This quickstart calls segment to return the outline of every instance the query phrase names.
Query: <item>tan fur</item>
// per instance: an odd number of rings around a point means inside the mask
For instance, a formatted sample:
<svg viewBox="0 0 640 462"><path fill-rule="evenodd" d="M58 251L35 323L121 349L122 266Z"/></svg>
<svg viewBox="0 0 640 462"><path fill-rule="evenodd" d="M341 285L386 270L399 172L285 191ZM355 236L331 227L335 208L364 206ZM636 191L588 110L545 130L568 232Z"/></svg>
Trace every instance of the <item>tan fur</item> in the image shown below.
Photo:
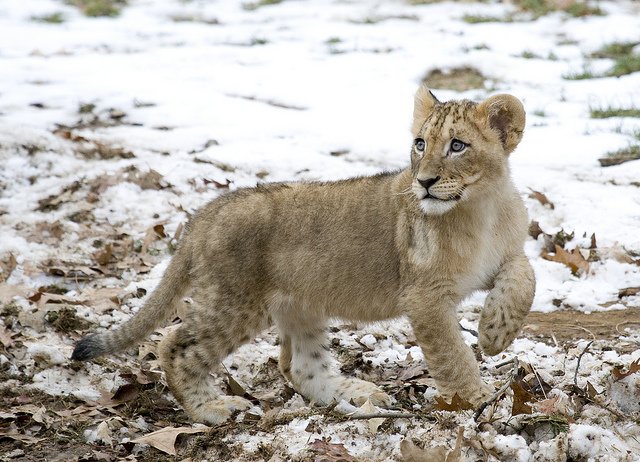
<svg viewBox="0 0 640 462"><path fill-rule="evenodd" d="M489 290L479 327L479 343L487 354L498 354L515 338L531 305L535 286L533 271L522 251L528 223L525 208L510 178L507 157L521 139L525 117L521 103L510 95L497 95L479 104L468 101L439 102L423 87L416 94L412 134L426 141L424 153L412 147L410 168L399 172L336 182L275 184L231 192L208 204L195 215L172 263L147 305L120 332L101 334L81 341L74 356L80 360L126 347L145 336L167 316L159 313L156 294L161 292L166 314L180 295L186 279L193 289L193 305L182 325L161 345L161 356L171 390L195 420L218 424L236 410L250 406L242 398L221 396L209 383L209 373L227 355L274 322L281 335L280 369L296 388L314 402L326 404L343 398L360 404L369 397L379 405L388 405L391 399L371 383L339 375L330 356L324 325L331 318L359 321L374 321L408 315L440 393L450 396L455 393L476 404L492 391L481 379L473 352L463 341L456 316L456 305L474 290ZM469 145L463 153L454 156L449 149L453 137ZM437 177L428 191L419 183Z"/></svg>

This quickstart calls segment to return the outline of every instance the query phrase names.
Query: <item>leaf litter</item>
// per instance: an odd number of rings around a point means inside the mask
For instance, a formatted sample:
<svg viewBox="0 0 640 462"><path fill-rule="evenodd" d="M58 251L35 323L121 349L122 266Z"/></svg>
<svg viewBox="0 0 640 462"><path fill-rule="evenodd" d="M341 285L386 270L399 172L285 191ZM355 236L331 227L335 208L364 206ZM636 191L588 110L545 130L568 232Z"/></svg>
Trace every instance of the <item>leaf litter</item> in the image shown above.
<svg viewBox="0 0 640 462"><path fill-rule="evenodd" d="M71 95L30 107L43 117L23 128L26 115L12 106L0 109L14 133L0 135L0 151L3 161L0 213L3 237L0 256L0 402L0 442L3 458L22 460L173 460L177 457L198 460L436 460L561 460L567 453L574 459L630 460L638 450L638 328L640 246L626 234L606 233L583 225L561 191L540 180L517 178L533 219L526 251L536 267L543 293L522 334L506 352L494 358L482 358L483 378L502 391L475 422L473 407L456 396L449 402L436 394L433 379L405 320L373 326L333 325L330 333L333 352L339 356L346 374L377 382L395 399L395 409L385 412L366 402L360 409L347 402L324 408L310 405L278 373L276 332L268 331L224 361L229 373L213 378L222 389L251 399L255 407L214 428L194 426L173 399L158 367L157 344L164 334L162 329L138 349L138 355L125 354L82 365L66 361L76 340L92 331L117 326L138 310L158 279L191 211L227 189L254 184L268 173L272 180L327 179L371 173L400 166L385 147L379 156L357 140L319 147L320 157L310 150L302 156L265 158L265 153L278 153L289 135L268 127L277 144L238 145L234 139L246 141L246 131L239 134L222 120L199 129L200 120L168 116L169 101L158 94L141 94L128 104L110 94L92 95L73 88ZM280 111L282 105L260 104L265 101L296 101L293 87L283 93L222 102L246 115L246 103L257 110ZM83 38L65 52L45 54L22 50L26 59L69 60L86 67ZM462 307L466 336L477 329L480 302L476 298ZM618 280L598 290L596 302L580 307L593 297L579 284ZM305 114L315 113L318 102L306 96L288 108L305 108ZM430 7L388 5L383 8L407 9L423 22ZM116 59L133 51L113 45L95 46ZM223 20L229 28L248 33L255 25ZM515 375L500 364L520 357ZM369 11L370 6L356 2L344 8ZM444 21L443 28L459 28L456 18ZM612 192L618 179L603 174ZM332 22L338 20L332 5L326 6ZM323 127L322 139L339 127ZM254 94L254 89L237 89L234 94ZM527 172L526 166L514 165L513 173ZM140 11L151 12L154 5L139 5ZM374 341L361 343L365 334L373 334ZM277 111L260 120L278 120ZM621 221L620 230L638 229ZM564 285L578 290L578 294L557 288ZM74 87L59 74L61 86ZM540 178L558 173L549 167ZM374 35L381 25L366 25ZM281 47L276 39L264 49ZM232 135L210 133L227 128ZM66 116L50 109L61 105ZM84 17L76 22L94 28ZM615 196L622 203L628 191ZM584 339L595 339L587 350ZM85 103L77 105L77 90ZM626 163L633 178L633 162ZM187 49L194 43L184 37Z"/></svg>

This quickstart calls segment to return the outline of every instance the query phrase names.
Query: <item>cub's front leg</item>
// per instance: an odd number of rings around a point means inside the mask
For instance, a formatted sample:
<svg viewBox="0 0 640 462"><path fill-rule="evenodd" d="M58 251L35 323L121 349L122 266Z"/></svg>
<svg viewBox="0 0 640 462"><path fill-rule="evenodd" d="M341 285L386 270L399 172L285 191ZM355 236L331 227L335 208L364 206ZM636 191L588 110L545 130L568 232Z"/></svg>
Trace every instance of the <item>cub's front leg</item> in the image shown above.
<svg viewBox="0 0 640 462"><path fill-rule="evenodd" d="M535 278L533 270L527 258L523 255L517 255L504 263L495 279L494 287L489 293L486 299L484 308L481 314L479 326L479 343L483 351L490 356L500 353L512 342L519 332L524 320L532 305L535 291Z"/></svg>
<svg viewBox="0 0 640 462"><path fill-rule="evenodd" d="M440 294L436 291L430 291L416 290L406 296L405 300L408 304L408 314L417 339L425 356L430 374L435 379L438 390L443 396L450 398L455 394L475 405L482 403L492 394L493 389L481 380L478 364L472 351L465 343L461 333L456 315L456 308L458 301L452 296L445 293Z"/></svg>

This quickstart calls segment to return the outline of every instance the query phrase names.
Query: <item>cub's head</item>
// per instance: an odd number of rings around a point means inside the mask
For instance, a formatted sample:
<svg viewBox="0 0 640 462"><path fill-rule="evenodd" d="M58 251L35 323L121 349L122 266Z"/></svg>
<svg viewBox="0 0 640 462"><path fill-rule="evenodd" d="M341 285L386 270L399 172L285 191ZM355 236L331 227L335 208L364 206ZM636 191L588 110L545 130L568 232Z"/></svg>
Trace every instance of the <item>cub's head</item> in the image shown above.
<svg viewBox="0 0 640 462"><path fill-rule="evenodd" d="M475 103L468 100L441 102L424 86L416 92L412 130L414 138L411 154L411 165L413 176L411 189L417 198L421 209L425 214L438 215L446 213L460 203L481 196L487 192L495 192L508 174L507 158L521 140L525 123L525 114L523 106L517 98L506 94L495 95L480 103Z"/></svg>

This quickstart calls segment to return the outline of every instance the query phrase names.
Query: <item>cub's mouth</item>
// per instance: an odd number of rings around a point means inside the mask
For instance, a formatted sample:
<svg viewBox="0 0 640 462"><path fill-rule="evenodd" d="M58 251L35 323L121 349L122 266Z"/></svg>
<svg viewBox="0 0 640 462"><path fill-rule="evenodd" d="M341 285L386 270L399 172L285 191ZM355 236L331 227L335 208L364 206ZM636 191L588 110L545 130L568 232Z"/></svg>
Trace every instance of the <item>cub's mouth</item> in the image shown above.
<svg viewBox="0 0 640 462"><path fill-rule="evenodd" d="M438 197L427 192L422 198L421 200L425 200L430 199L438 201L446 202L451 201L459 201L462 197L462 193L460 193L444 198Z"/></svg>

